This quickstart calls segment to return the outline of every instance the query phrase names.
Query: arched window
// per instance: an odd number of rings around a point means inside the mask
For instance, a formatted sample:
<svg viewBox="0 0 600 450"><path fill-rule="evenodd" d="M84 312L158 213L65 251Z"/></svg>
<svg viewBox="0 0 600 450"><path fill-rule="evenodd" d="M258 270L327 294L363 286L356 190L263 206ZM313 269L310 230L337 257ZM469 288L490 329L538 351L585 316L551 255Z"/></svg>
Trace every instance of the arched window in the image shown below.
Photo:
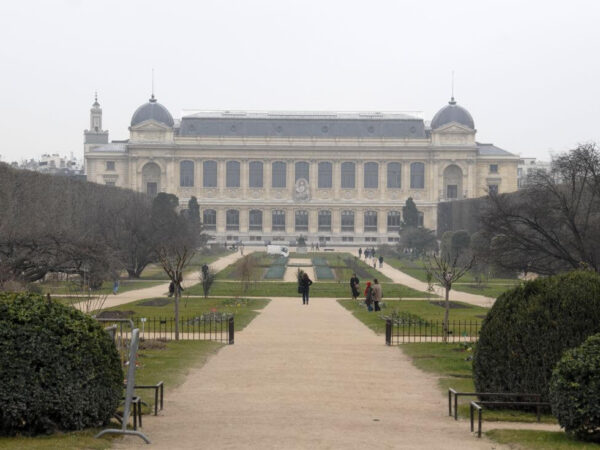
<svg viewBox="0 0 600 450"><path fill-rule="evenodd" d="M194 163L191 161L180 161L180 187L194 187Z"/></svg>
<svg viewBox="0 0 600 450"><path fill-rule="evenodd" d="M308 231L308 211L304 210L299 210L295 212L295 231Z"/></svg>
<svg viewBox="0 0 600 450"><path fill-rule="evenodd" d="M318 231L331 231L331 211L327 210L320 210L318 213Z"/></svg>
<svg viewBox="0 0 600 450"><path fill-rule="evenodd" d="M227 210L226 213L226 230L239 230L239 211L237 210Z"/></svg>
<svg viewBox="0 0 600 450"><path fill-rule="evenodd" d="M341 188L348 189L355 189L355 164L352 162L343 162L341 165Z"/></svg>
<svg viewBox="0 0 600 450"><path fill-rule="evenodd" d="M425 167L423 163L419 162L415 162L410 165L410 173L411 183L410 187L413 189L423 189L424 187L425 171Z"/></svg>
<svg viewBox="0 0 600 450"><path fill-rule="evenodd" d="M272 163L272 188L286 188L286 175L287 167L285 162L277 161Z"/></svg>
<svg viewBox="0 0 600 450"><path fill-rule="evenodd" d="M285 231L285 211L283 210L272 210L272 231Z"/></svg>
<svg viewBox="0 0 600 450"><path fill-rule="evenodd" d="M368 188L377 189L378 187L378 164L374 162L368 162L364 164L364 188Z"/></svg>
<svg viewBox="0 0 600 450"><path fill-rule="evenodd" d="M249 213L249 230L252 231L262 231L262 218L263 216L262 211L258 210L250 210Z"/></svg>
<svg viewBox="0 0 600 450"><path fill-rule="evenodd" d="M397 162L392 162L387 164L387 188L392 189L397 189L401 188L401 164Z"/></svg>
<svg viewBox="0 0 600 450"><path fill-rule="evenodd" d="M205 230L212 230L212 231L216 230L216 210L210 209L208 209L203 211L203 226Z"/></svg>
<svg viewBox="0 0 600 450"><path fill-rule="evenodd" d="M390 211L389 213L388 211L387 222L387 231L390 232L397 232L400 230L401 220L401 213L398 211Z"/></svg>
<svg viewBox="0 0 600 450"><path fill-rule="evenodd" d="M153 196L157 195L160 190L161 174L161 169L156 163L150 162L145 164L142 170L142 182L147 194Z"/></svg>
<svg viewBox="0 0 600 450"><path fill-rule="evenodd" d="M217 161L203 161L203 187L217 187Z"/></svg>
<svg viewBox="0 0 600 450"><path fill-rule="evenodd" d="M323 189L327 189L332 188L332 164L329 162L320 162L318 165L318 188Z"/></svg>
<svg viewBox="0 0 600 450"><path fill-rule="evenodd" d="M240 163L237 161L227 161L226 166L226 187L240 187Z"/></svg>
<svg viewBox="0 0 600 450"><path fill-rule="evenodd" d="M344 232L353 232L354 230L354 211L349 210L345 210L341 212L341 231Z"/></svg>
<svg viewBox="0 0 600 450"><path fill-rule="evenodd" d="M455 164L447 166L443 173L443 176L445 196L446 199L462 199L462 179L463 177L462 170Z"/></svg>
<svg viewBox="0 0 600 450"><path fill-rule="evenodd" d="M301 161L303 162L299 162L295 163L295 182L302 178L308 181L309 181L309 163L307 162Z"/></svg>
<svg viewBox="0 0 600 450"><path fill-rule="evenodd" d="M377 212L375 211L365 211L364 216L364 232L376 232L377 230Z"/></svg>
<svg viewBox="0 0 600 450"><path fill-rule="evenodd" d="M263 188L263 163L258 161L253 161L249 163L249 187L254 188Z"/></svg>

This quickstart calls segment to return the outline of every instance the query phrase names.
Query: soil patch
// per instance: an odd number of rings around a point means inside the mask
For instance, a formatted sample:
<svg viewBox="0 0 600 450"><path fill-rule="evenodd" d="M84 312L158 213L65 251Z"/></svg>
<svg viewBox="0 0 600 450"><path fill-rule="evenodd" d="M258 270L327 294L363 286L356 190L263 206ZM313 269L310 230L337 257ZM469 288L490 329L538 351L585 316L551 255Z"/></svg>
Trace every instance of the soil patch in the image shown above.
<svg viewBox="0 0 600 450"><path fill-rule="evenodd" d="M141 306L160 307L165 306L172 302L173 301L167 298L154 298L152 299L146 300L142 302L141 302L137 304Z"/></svg>
<svg viewBox="0 0 600 450"><path fill-rule="evenodd" d="M135 313L134 311L127 311L114 310L110 311L104 311L97 315L98 318L109 319L127 319L132 317Z"/></svg>
<svg viewBox="0 0 600 450"><path fill-rule="evenodd" d="M166 349L166 341L162 340L148 339L144 339L139 341L139 349L142 350L161 350Z"/></svg>
<svg viewBox="0 0 600 450"><path fill-rule="evenodd" d="M470 305L462 304L456 302L450 301L449 303L450 309L467 309L472 307ZM430 304L435 306L439 306L440 307L445 308L445 301L429 301Z"/></svg>

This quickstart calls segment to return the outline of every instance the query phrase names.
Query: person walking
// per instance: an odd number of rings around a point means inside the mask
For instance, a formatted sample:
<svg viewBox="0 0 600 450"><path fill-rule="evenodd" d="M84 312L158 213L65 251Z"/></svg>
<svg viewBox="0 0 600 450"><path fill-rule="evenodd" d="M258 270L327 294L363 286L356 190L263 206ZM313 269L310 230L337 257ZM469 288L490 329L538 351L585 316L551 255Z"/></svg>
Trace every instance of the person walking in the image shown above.
<svg viewBox="0 0 600 450"><path fill-rule="evenodd" d="M379 311L381 310L379 304L379 303L382 299L383 294L382 292L382 288L378 281L379 280L375 278L373 281L372 292L373 301L374 305L374 309L375 311Z"/></svg>
<svg viewBox="0 0 600 450"><path fill-rule="evenodd" d="M304 304L308 305L309 301L309 291L310 285L314 284L313 283L311 279L309 278L307 273L304 273L300 281L300 288L302 295L303 304Z"/></svg>
<svg viewBox="0 0 600 450"><path fill-rule="evenodd" d="M369 312L373 310L373 306L372 308L373 302L373 291L370 280L366 285L365 294L365 303L367 306Z"/></svg>
<svg viewBox="0 0 600 450"><path fill-rule="evenodd" d="M373 268L376 269L377 263L377 259L373 258Z"/></svg>
<svg viewBox="0 0 600 450"><path fill-rule="evenodd" d="M359 287L359 283L360 281L356 274L357 273L354 273L350 280L351 291L353 299L356 300L357 298L360 294Z"/></svg>
<svg viewBox="0 0 600 450"><path fill-rule="evenodd" d="M362 248L359 248L358 250L358 254L359 260L362 256Z"/></svg>
<svg viewBox="0 0 600 450"><path fill-rule="evenodd" d="M119 279L115 279L115 280L113 284L113 295L116 295L118 292L120 284Z"/></svg>
<svg viewBox="0 0 600 450"><path fill-rule="evenodd" d="M383 263L384 259L383 256L380 255L379 258L379 268L382 268L383 267Z"/></svg>

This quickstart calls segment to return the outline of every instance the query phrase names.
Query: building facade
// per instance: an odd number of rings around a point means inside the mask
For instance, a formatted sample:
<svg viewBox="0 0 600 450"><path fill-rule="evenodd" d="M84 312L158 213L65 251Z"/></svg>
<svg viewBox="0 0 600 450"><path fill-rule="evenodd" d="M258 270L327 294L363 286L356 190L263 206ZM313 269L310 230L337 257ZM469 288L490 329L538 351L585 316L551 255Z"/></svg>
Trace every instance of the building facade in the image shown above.
<svg viewBox="0 0 600 450"><path fill-rule="evenodd" d="M404 203L411 196L421 213L423 226L436 229L438 202L486 195L488 191L509 192L516 190L518 157L491 144L477 143L473 118L467 110L455 103L454 98L436 114L430 124L418 117L402 113L256 112L229 111L192 113L177 120L153 96L133 113L129 140L108 142L108 132L102 129L102 111L96 99L90 113L90 129L84 132L85 169L88 181L128 188L154 195L161 191L176 194L183 206L194 195L198 200L205 229L218 241L251 241L258 242L295 240L302 235L312 242L339 244L373 244L397 241Z"/></svg>

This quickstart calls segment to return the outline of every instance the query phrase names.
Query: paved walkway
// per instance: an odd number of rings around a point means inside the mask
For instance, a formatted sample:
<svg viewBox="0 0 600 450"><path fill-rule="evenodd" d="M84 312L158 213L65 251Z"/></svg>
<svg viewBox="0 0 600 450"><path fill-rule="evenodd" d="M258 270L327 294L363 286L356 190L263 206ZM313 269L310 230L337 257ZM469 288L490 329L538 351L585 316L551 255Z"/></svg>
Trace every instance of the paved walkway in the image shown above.
<svg viewBox="0 0 600 450"><path fill-rule="evenodd" d="M115 295L109 295L102 308L105 309L140 300L149 298L165 296L168 292L169 282L148 288L132 290ZM242 257L238 251L218 259L209 265L213 271L217 272L222 270ZM184 283L184 288L198 283L200 278L200 272L193 272L185 276ZM245 249L245 255L256 250L255 249Z"/></svg>
<svg viewBox="0 0 600 450"><path fill-rule="evenodd" d="M502 447L484 439L477 439L470 434L467 422L456 422L448 417L446 399L439 391L436 378L418 370L397 347L385 347L382 337L374 334L333 299L312 299L309 306L302 305L300 299L275 298L244 331L236 335L235 345L225 347L202 367L191 370L184 384L174 390L166 389L165 410L157 417L145 416L143 429L157 449L195 449L207 446L220 449L421 449L489 449ZM144 447L141 441L128 437L115 444L118 448Z"/></svg>

